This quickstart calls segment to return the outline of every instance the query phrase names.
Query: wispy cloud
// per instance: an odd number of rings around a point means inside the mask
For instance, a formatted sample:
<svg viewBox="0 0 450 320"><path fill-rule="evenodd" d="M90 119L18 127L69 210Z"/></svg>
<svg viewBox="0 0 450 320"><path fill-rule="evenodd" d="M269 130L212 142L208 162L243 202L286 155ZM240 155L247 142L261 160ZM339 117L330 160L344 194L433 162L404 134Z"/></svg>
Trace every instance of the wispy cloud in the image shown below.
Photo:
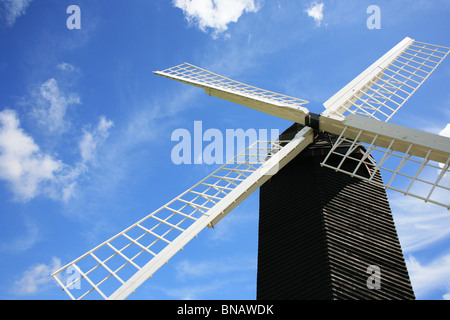
<svg viewBox="0 0 450 320"><path fill-rule="evenodd" d="M445 255L425 264L421 263L413 256L409 256L406 261L411 280L414 285L414 290L418 298L422 297L433 290L448 291L441 297L444 299L450 299L450 253L449 255Z"/></svg>
<svg viewBox="0 0 450 320"><path fill-rule="evenodd" d="M254 256L238 255L234 255L226 257L199 261L185 260L180 261L175 267L176 271L176 279L177 281L175 286L167 285L163 287L153 287L163 292L170 297L187 300L196 299L203 299L216 292L223 291L228 291L232 292L239 288L238 290L253 290L254 282L253 274L256 274L257 262ZM253 276L248 276L250 272ZM182 284L187 283L187 285Z"/></svg>
<svg viewBox="0 0 450 320"><path fill-rule="evenodd" d="M61 63L57 64L57 69L68 72L71 72L78 71L78 68L71 64L66 62Z"/></svg>
<svg viewBox="0 0 450 320"><path fill-rule="evenodd" d="M404 252L411 252L430 247L435 243L449 237L450 235L450 222L447 210L443 208L409 196L406 197L397 193L392 193L390 200L393 214L396 222L397 228Z"/></svg>
<svg viewBox="0 0 450 320"><path fill-rule="evenodd" d="M217 280L217 279L204 284L194 285L190 284L189 286L178 287L174 288L162 287L155 287L164 292L167 296L172 297L176 299L187 300L195 300L201 298L199 297L204 297L211 293L216 292L220 290L225 286L230 284L230 280Z"/></svg>
<svg viewBox="0 0 450 320"><path fill-rule="evenodd" d="M240 256L230 256L221 259L198 261L194 262L187 260L182 260L177 264L176 269L177 277L182 280L189 278L209 277L213 274L221 274L232 273L242 271L252 271L256 270L256 265L257 263L254 257Z"/></svg>
<svg viewBox="0 0 450 320"><path fill-rule="evenodd" d="M239 212L236 208L235 211L229 214L225 219L221 220L219 224L216 225L213 232L209 235L209 239L213 241L225 242L233 240L233 233L238 230L239 226L257 219L257 216L247 213L243 212Z"/></svg>
<svg viewBox="0 0 450 320"><path fill-rule="evenodd" d="M22 296L35 294L42 290L43 290L54 282L50 274L61 267L61 263L60 259L53 257L49 264L38 264L31 267L24 272L20 280L15 281L13 291L16 295Z"/></svg>
<svg viewBox="0 0 450 320"><path fill-rule="evenodd" d="M28 201L42 194L56 200L68 201L72 197L79 177L88 170L87 164L93 161L98 147L108 136L108 131L114 123L102 116L96 128L92 131L85 131L79 145L81 157L81 161L77 162L73 165L69 165L60 160L56 160L52 155L42 151L31 136L24 132L20 125L20 122L15 111L7 109L0 112L0 179L8 182L15 196L17 201Z"/></svg>
<svg viewBox="0 0 450 320"><path fill-rule="evenodd" d="M36 102L37 104L33 109L33 114L37 119L40 124L45 126L50 132L64 132L68 127L68 123L65 118L66 112L69 105L81 103L79 96L75 94L67 94L59 89L57 79L51 78L42 84L39 91L40 95ZM70 69L69 65L63 65L59 68Z"/></svg>
<svg viewBox="0 0 450 320"><path fill-rule="evenodd" d="M83 163L93 162L95 159L97 147L105 141L109 135L109 129L113 126L113 122L107 119L103 116L101 116L96 128L93 131L85 130L83 135L79 143L80 152Z"/></svg>
<svg viewBox="0 0 450 320"><path fill-rule="evenodd" d="M23 252L29 249L35 245L40 239L41 241L42 236L41 232L36 224L30 218L25 218L24 222L25 224L25 230L21 231L20 235L18 235L16 239L9 242L5 242L5 239L1 239L3 240L0 246L0 251L9 252L15 252L13 253Z"/></svg>
<svg viewBox="0 0 450 320"><path fill-rule="evenodd" d="M228 24L232 22L237 22L242 15L247 12L257 12L260 7L256 0L174 0L173 2L174 6L182 9L188 22L197 24L202 31L206 32L212 28L214 37L228 29Z"/></svg>
<svg viewBox="0 0 450 320"><path fill-rule="evenodd" d="M97 124L92 129L90 124L86 124L80 137L78 129L71 128L72 119L67 115L67 108L72 105L82 103L78 93L68 93L66 88L52 77L40 85L24 100L31 110L27 115L38 125L35 129L45 133L45 138L59 139L63 133L67 145L67 141L72 141L75 150L79 150L79 159L72 159L67 163L61 159L57 159L58 149L57 143L50 143L51 149L45 151L41 149L37 142L21 127L20 116L17 111L6 109L0 112L0 179L7 182L17 201L26 202L40 195L46 196L54 200L66 202L75 195L78 182L96 162L98 148L105 142L114 123L104 116L100 116ZM64 61L56 65L57 69L65 72L69 72L71 76L81 71L75 66ZM67 83L65 80L67 75L64 75L62 83Z"/></svg>
<svg viewBox="0 0 450 320"><path fill-rule="evenodd" d="M9 26L13 26L17 18L24 14L25 14L26 10L31 2L33 1L31 0L3 0L2 3L5 16L6 24Z"/></svg>
<svg viewBox="0 0 450 320"><path fill-rule="evenodd" d="M324 4L322 3L318 3L314 1L314 2L311 3L309 8L305 9L305 12L316 21L317 26L320 26L323 19L323 12Z"/></svg>

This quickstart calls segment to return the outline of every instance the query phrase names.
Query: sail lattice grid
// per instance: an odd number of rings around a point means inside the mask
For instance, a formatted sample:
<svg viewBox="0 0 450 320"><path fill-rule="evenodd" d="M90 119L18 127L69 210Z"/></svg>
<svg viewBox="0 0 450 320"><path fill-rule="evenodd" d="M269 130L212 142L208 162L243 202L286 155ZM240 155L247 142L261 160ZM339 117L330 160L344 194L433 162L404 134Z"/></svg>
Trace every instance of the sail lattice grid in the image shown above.
<svg viewBox="0 0 450 320"><path fill-rule="evenodd" d="M424 200L450 209L450 202L448 197L450 190L450 175L449 164L450 158L446 155L437 154L433 148L426 149L413 143L405 143L400 151L393 146L398 141L394 138L388 140L376 134L372 136L372 141L368 143L346 138L344 133L349 128L344 128L343 132L334 145L321 165L396 191ZM353 162L357 165L350 172L345 162ZM375 180L376 172L380 172L383 178L382 182ZM367 133L363 130L359 130L356 139ZM346 152L342 151L341 145L351 146Z"/></svg>
<svg viewBox="0 0 450 320"><path fill-rule="evenodd" d="M389 121L441 63L450 52L450 48L430 44L416 41L409 39L404 39L404 45L387 54L387 61L381 59L369 68L349 85L342 95L337 94L335 98L330 98L326 105L328 113L341 116L345 116L349 114L354 114L368 117L382 121Z"/></svg>
<svg viewBox="0 0 450 320"><path fill-rule="evenodd" d="M287 162L313 140L312 130L306 129L303 131L308 134L308 139L301 137L293 141L257 141L211 174L177 197L147 216L52 274L55 279L71 299L122 299L126 297L170 259L174 254L183 249L187 243L206 227L212 227L230 211L276 172L280 163Z"/></svg>
<svg viewBox="0 0 450 320"><path fill-rule="evenodd" d="M212 88L237 94L246 97L268 102L281 106L300 107L305 104L310 103L306 100L297 98L255 87L233 80L188 63L183 63L183 64L172 67L162 71L155 72L156 74L193 85L201 87L205 89Z"/></svg>

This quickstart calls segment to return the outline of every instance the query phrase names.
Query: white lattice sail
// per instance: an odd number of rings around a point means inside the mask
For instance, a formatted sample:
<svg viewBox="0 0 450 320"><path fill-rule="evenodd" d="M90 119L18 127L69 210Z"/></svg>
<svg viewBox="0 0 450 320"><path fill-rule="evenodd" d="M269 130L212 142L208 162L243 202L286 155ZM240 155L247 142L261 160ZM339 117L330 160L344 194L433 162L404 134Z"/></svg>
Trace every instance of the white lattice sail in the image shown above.
<svg viewBox="0 0 450 320"><path fill-rule="evenodd" d="M72 299L95 299L99 298L110 299L124 299L149 278L176 253L183 249L185 245L206 227L212 227L234 208L313 141L313 129L305 128L297 134L295 138L289 142L285 141L267 142L257 141L227 163L186 191L160 208L52 274L63 289Z"/></svg>
<svg viewBox="0 0 450 320"><path fill-rule="evenodd" d="M324 103L326 110L323 114L330 115L345 116L349 114L356 114L388 122L392 117L440 64L449 53L450 48L419 42L410 38L406 38L397 45L363 72L346 86Z"/></svg>
<svg viewBox="0 0 450 320"><path fill-rule="evenodd" d="M328 131L340 135L321 165L335 170L379 185L450 209L450 176L449 172L450 152L450 138L400 126L351 114L345 118L321 117L321 123ZM374 178L377 171L381 173L384 183L377 182ZM356 164L350 172L344 164L349 161ZM347 149L339 148L342 146L351 146ZM360 172L361 167L368 169Z"/></svg>
<svg viewBox="0 0 450 320"><path fill-rule="evenodd" d="M222 76L188 63L184 63L167 69L162 71L154 71L155 74L195 86L205 89L207 94L221 98L251 108L285 119L298 122L304 120L304 117L310 112L302 106L310 102L305 100L288 96L248 85Z"/></svg>

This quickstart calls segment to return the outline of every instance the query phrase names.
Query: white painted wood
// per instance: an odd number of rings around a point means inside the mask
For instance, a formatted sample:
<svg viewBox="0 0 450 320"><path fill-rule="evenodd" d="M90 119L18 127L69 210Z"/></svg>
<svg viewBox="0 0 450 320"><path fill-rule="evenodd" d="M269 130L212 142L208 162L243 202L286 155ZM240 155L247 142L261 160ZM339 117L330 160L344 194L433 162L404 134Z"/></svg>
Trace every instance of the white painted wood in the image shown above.
<svg viewBox="0 0 450 320"><path fill-rule="evenodd" d="M298 154L307 146L313 142L314 134L312 128L306 127L281 148L280 142L262 142L258 141L226 164L185 192L149 215L52 274L72 299L84 298L92 292L97 292L103 297L109 299L124 299L133 292L146 280L150 277L175 254L184 248L187 243L195 237L206 227L212 228L234 208L270 178L274 174ZM79 271L79 278L69 283L64 284L63 278L65 270L72 266ZM136 260L144 252L151 253L153 257L141 267ZM125 266L135 266L135 272L126 278L119 274ZM106 284L117 279L118 287L111 293L105 292ZM84 279L86 283L82 291L70 290L70 286ZM94 257L94 265L85 270L80 267L84 260ZM141 239L148 235L154 237L155 241L149 245L141 243ZM141 253L128 254L127 250L132 246L136 246ZM112 255L101 257L103 248L112 249ZM156 253L152 251L154 244L164 245L160 252ZM158 233L157 226L166 226L168 230L164 234ZM94 280L93 275L100 270L103 280ZM128 233L140 229L139 237L131 237ZM122 266L111 265L112 259L120 259ZM112 243L118 239L127 241L119 247ZM174 239L167 240L172 231L178 234ZM181 209L173 209L176 203L181 204ZM158 217L161 212L166 212L166 216ZM189 196L194 197L191 201L185 199ZM151 221L152 225L143 227ZM243 158L244 162L235 161ZM170 220L179 217L174 221Z"/></svg>

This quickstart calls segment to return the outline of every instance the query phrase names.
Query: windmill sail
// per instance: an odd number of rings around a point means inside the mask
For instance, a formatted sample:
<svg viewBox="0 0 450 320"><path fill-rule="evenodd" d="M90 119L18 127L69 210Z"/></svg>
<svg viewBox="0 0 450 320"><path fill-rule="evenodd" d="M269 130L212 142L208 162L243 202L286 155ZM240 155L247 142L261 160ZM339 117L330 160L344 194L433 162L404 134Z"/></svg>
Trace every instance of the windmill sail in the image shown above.
<svg viewBox="0 0 450 320"><path fill-rule="evenodd" d="M369 67L324 103L326 109L322 114L326 116L345 116L349 114L355 114L386 122L390 120L442 62L450 52L450 48L416 41L410 38L406 37ZM233 102L288 120L305 125L304 117L310 114L304 106L308 101L257 88L222 76L188 63L183 64L160 71L154 71L155 74L179 81L205 89L206 93Z"/></svg>
<svg viewBox="0 0 450 320"><path fill-rule="evenodd" d="M287 143L283 141L267 142L257 141L234 158L207 177L162 207L52 274L52 275L72 299L93 298L116 299L124 299L150 277L176 253L206 227L212 227L234 208L313 141L313 129L306 127Z"/></svg>
<svg viewBox="0 0 450 320"><path fill-rule="evenodd" d="M304 122L304 117L309 113L307 109L301 106L308 103L308 101L269 91L245 84L222 76L188 63L186 63L161 71L154 71L155 74L192 85L205 89L207 94L214 96L252 108L281 118L300 123Z"/></svg>
<svg viewBox="0 0 450 320"><path fill-rule="evenodd" d="M355 114L365 116L383 121L389 121L392 117L440 64L449 53L450 48L415 41L407 37L379 59L342 89L324 103L326 110L323 115L331 115L344 116L350 114Z"/></svg>
<svg viewBox="0 0 450 320"><path fill-rule="evenodd" d="M450 138L375 120L352 114L338 121L338 118L322 116L320 120L320 127L327 131L339 135L339 137L324 160L321 165L382 186L450 209L449 193L450 189ZM348 166L342 166L347 161L356 162L355 170L347 171ZM374 178L377 172L381 172L385 183L376 182ZM365 175L358 174L358 168L367 167L369 174ZM340 145L351 145L347 152L341 152ZM357 157L351 154L358 148Z"/></svg>

